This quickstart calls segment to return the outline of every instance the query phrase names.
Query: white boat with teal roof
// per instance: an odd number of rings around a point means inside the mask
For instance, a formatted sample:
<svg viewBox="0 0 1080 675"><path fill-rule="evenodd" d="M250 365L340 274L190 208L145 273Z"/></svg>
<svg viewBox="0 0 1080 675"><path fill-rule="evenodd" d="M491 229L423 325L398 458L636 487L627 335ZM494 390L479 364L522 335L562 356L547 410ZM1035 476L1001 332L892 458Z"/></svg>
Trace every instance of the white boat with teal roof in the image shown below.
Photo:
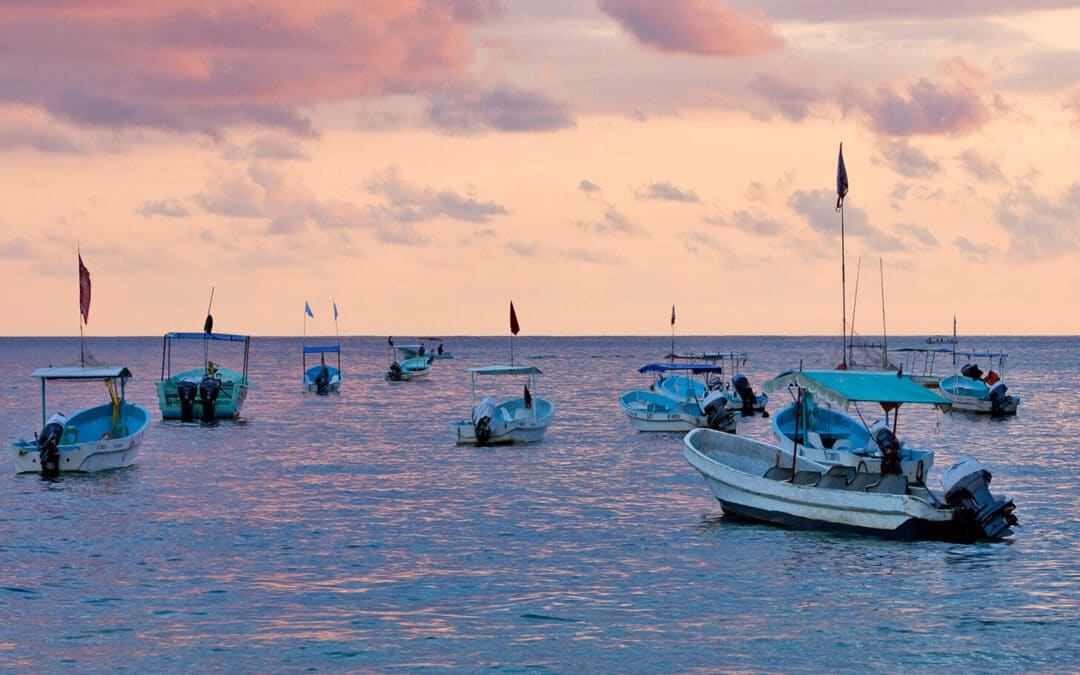
<svg viewBox="0 0 1080 675"><path fill-rule="evenodd" d="M493 365L470 368L472 398L470 418L452 423L458 445L485 445L532 443L541 441L554 416L555 406L548 400L533 396L537 386L537 376L541 374L540 369L533 366L517 366ZM523 385L522 396L509 398L497 403L493 396L486 396L478 401L477 377L485 379L492 377L505 377Z"/></svg>
<svg viewBox="0 0 1080 675"><path fill-rule="evenodd" d="M165 334L163 344L161 379L157 383L157 392L162 418L188 421L238 418L249 389L248 366L251 336L220 333L173 332ZM201 366L173 374L172 366L174 351L181 351L181 345L193 345L192 355L201 354ZM209 358L212 344L217 351L229 345L241 352L242 370L232 370Z"/></svg>

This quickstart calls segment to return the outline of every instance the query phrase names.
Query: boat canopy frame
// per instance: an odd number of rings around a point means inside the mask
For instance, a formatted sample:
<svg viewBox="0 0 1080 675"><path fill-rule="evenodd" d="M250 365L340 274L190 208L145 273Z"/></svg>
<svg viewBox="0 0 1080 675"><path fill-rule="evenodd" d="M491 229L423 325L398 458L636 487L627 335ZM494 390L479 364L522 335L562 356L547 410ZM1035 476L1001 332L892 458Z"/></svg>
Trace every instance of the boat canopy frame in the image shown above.
<svg viewBox="0 0 1080 675"><path fill-rule="evenodd" d="M125 390L126 380L134 376L126 366L94 366L88 367L70 366L68 367L44 367L36 369L31 376L41 379L41 399L42 429L46 424L47 407L46 402L46 382L50 380L61 381L104 381L110 390L110 395L113 400L114 408L125 401ZM114 380L120 380L118 401L115 392L110 383Z"/></svg>
<svg viewBox="0 0 1080 675"><path fill-rule="evenodd" d="M205 332L171 332L165 334L163 338L163 344L161 380L164 381L172 377L171 372L171 352L173 340L191 340L200 339L204 341L204 346L208 341L243 342L243 360L242 375L245 383L249 381L248 372L249 368L250 336L246 335ZM207 367L204 362L203 367Z"/></svg>
<svg viewBox="0 0 1080 675"><path fill-rule="evenodd" d="M466 372L471 375L471 387L472 409L476 408L476 376L526 376L528 385L531 393L536 394L537 375L543 374L541 370L534 366L520 366L491 365L467 368Z"/></svg>

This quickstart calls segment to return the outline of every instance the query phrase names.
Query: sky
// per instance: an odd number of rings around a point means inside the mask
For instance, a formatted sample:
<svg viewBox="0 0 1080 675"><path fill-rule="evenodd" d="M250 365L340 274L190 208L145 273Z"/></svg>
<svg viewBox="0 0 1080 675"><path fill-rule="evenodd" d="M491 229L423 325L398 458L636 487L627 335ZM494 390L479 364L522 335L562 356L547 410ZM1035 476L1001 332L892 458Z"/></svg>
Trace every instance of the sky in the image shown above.
<svg viewBox="0 0 1080 675"><path fill-rule="evenodd" d="M333 303L341 335L503 335L513 300L523 335L667 335L674 304L677 333L687 335L840 335L844 317L863 336L947 334L994 335L1080 335L1080 2L979 0L880 2L872 0L385 0L237 1L8 0L0 5L0 234L1 336L78 335L78 253L93 279L87 336L144 335L201 330L212 292L216 331L259 335L334 335ZM836 210L837 159L841 142L850 186L842 213Z"/></svg>

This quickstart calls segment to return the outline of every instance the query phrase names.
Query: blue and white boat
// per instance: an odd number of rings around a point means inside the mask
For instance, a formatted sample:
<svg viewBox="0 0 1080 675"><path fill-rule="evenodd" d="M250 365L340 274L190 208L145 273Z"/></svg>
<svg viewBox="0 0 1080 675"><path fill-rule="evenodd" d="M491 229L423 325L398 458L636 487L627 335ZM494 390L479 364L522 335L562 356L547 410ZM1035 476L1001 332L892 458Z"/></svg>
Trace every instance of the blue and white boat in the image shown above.
<svg viewBox="0 0 1080 675"><path fill-rule="evenodd" d="M425 337L420 339L418 344L401 345L397 346L399 350L405 358L416 356L429 356L434 359L454 359L453 353L445 349L442 338L434 337ZM431 347L426 343L433 343L436 347Z"/></svg>
<svg viewBox="0 0 1080 675"><path fill-rule="evenodd" d="M947 407L948 403L943 397L896 373L833 370L829 371L794 371L780 375L764 385L766 392L791 391L795 402L772 415L772 429L780 447L822 465L850 467L859 473L900 473L912 484L923 485L934 460L934 451L911 448L896 437L897 412L902 403L917 403ZM879 403L885 417L867 425L857 403ZM839 410L820 405L819 401L847 411L854 403L859 419Z"/></svg>
<svg viewBox="0 0 1080 675"><path fill-rule="evenodd" d="M755 393L747 376L738 372L739 367L746 364L749 353L740 351L728 352L703 352L676 354L672 353L667 357L674 366L676 361L703 369L707 367L712 369L696 371L706 376L708 380L700 382L686 377L663 383L662 387L677 400L691 393L700 397L707 391L723 390L729 409L740 413L742 417L749 417L755 414L769 415L766 411L768 395ZM724 378L724 373L735 374L728 382Z"/></svg>
<svg viewBox="0 0 1080 675"><path fill-rule="evenodd" d="M941 379L938 385L941 395L949 401L952 411L991 415L997 417L1017 414L1020 397L1009 395L1007 386L1001 379L999 371L1003 370L1004 360L1007 354L990 352L955 352L968 358L987 358L997 365L998 371L992 369L985 373L974 363L968 363L960 369L960 373Z"/></svg>
<svg viewBox="0 0 1080 675"><path fill-rule="evenodd" d="M472 405L470 418L452 423L458 445L473 445L480 446L537 442L541 440L554 417L555 407L549 400L535 397L537 377L542 372L534 366L518 366L493 365L467 369L471 377ZM495 376L511 377L523 384L522 395L497 402L493 396L487 396L478 401L476 381L478 376L484 378Z"/></svg>
<svg viewBox="0 0 1080 675"><path fill-rule="evenodd" d="M307 391L323 395L339 391L342 379L340 345L331 346L304 346L302 350L302 357L303 385ZM308 356L319 354L319 363L309 367L307 363ZM336 355L336 365L326 364L326 354Z"/></svg>
<svg viewBox="0 0 1080 675"><path fill-rule="evenodd" d="M704 375L719 372L719 368L715 366L682 364L648 364L638 369L640 373L655 374L655 379L649 390L636 390L625 393L620 398L620 406L636 430L646 432L684 432L696 428L711 428L734 433L738 417L727 408L728 400L722 387L711 389L706 384L693 379L692 374Z"/></svg>
<svg viewBox="0 0 1080 675"><path fill-rule="evenodd" d="M433 357L427 354L422 355L408 356L410 352L410 346L406 345L398 348L404 358L400 361L392 359L384 378L389 381L404 382L418 380L427 377L431 368Z"/></svg>
<svg viewBox="0 0 1080 675"><path fill-rule="evenodd" d="M75 366L39 368L31 376L41 379L41 429L33 439L21 439L11 444L9 450L16 473L33 472L52 477L61 472L94 472L127 467L136 461L139 446L149 425L149 410L125 400L125 383L133 374L124 366ZM67 416L57 413L47 420L46 385L48 381L78 382L104 381L110 400L104 404L80 410Z"/></svg>
<svg viewBox="0 0 1080 675"><path fill-rule="evenodd" d="M158 400L163 419L178 419L182 421L224 419L238 418L249 389L248 366L251 336L208 332L172 332L164 335L161 378L157 383ZM174 374L172 370L173 351L183 344L190 344L201 348L200 366ZM242 370L229 369L210 359L210 345L219 348L223 345L235 345L241 353Z"/></svg>

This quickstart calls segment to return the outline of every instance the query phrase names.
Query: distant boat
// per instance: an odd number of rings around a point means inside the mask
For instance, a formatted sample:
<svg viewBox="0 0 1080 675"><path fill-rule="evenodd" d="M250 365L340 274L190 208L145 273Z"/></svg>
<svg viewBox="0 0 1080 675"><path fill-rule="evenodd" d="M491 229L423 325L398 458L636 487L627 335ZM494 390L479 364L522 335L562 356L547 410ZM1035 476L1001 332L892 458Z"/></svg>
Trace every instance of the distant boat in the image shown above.
<svg viewBox="0 0 1080 675"><path fill-rule="evenodd" d="M740 351L722 352L672 353L664 357L672 361L679 361L685 363L718 365L719 370L710 372L715 374L709 378L709 382L689 385L700 391L705 388L697 385L705 384L712 389L722 388L730 410L738 411L742 417L749 417L755 414L761 414L767 418L768 395L755 393L747 376L739 372L740 366L745 365L749 356L747 352ZM715 380L719 377L719 385Z"/></svg>
<svg viewBox="0 0 1080 675"><path fill-rule="evenodd" d="M323 395L339 391L342 379L340 355L340 344L331 346L303 346L302 351L302 359L303 383L306 390ZM307 366L307 358L309 354L319 354L321 362L310 367ZM336 354L336 365L328 365L325 361L325 354Z"/></svg>
<svg viewBox="0 0 1080 675"><path fill-rule="evenodd" d="M992 369L985 373L974 363L968 363L960 369L960 374L942 378L939 383L939 389L942 396L949 400L952 411L1000 416L1016 415L1020 402L1020 397L1007 394L1008 388L1001 378L1000 373ZM996 361L998 369L1003 370L1006 354L990 352L955 352L968 358L988 358L993 365Z"/></svg>
<svg viewBox="0 0 1080 675"><path fill-rule="evenodd" d="M150 414L147 409L125 400L125 383L133 374L124 366L73 366L38 368L31 375L41 379L42 403L42 429L33 440L21 439L11 444L9 450L16 473L38 472L46 476L54 476L61 472L95 472L131 466L136 460L138 449L149 423ZM54 414L47 422L45 390L47 381L104 381L111 400L104 404L79 410L71 415Z"/></svg>
<svg viewBox="0 0 1080 675"><path fill-rule="evenodd" d="M402 382L412 381L426 378L431 368L433 357L428 354L409 356L410 353L417 353L410 349L411 345L404 345L398 348L404 358L400 362L392 358L384 377L387 381Z"/></svg>
<svg viewBox="0 0 1080 675"><path fill-rule="evenodd" d="M238 418L249 388L248 367L251 336L208 332L172 332L164 335L161 378L157 383L159 405L164 419L178 419L184 421ZM174 374L172 368L174 343L184 343L202 341L202 360L197 367ZM219 345L223 343L242 345L242 369L238 371L227 368L208 358L210 345Z"/></svg>
<svg viewBox="0 0 1080 675"><path fill-rule="evenodd" d="M636 430L646 432L684 432L694 428L706 427L735 433L738 416L727 409L728 400L722 388L710 388L707 384L693 379L694 374L705 376L720 372L719 366L683 364L647 364L638 369L642 374L655 374L655 379L648 390L643 389L627 392L620 397L620 406Z"/></svg>
<svg viewBox="0 0 1080 675"><path fill-rule="evenodd" d="M533 366L516 366L492 365L468 369L472 386L472 412L470 418L453 423L457 444L480 446L537 442L541 440L554 417L555 407L550 401L533 395L537 388L537 376L541 374L541 370ZM512 377L520 381L524 377L523 395L496 402L495 397L487 396L477 402L477 376L484 378L495 376Z"/></svg>

